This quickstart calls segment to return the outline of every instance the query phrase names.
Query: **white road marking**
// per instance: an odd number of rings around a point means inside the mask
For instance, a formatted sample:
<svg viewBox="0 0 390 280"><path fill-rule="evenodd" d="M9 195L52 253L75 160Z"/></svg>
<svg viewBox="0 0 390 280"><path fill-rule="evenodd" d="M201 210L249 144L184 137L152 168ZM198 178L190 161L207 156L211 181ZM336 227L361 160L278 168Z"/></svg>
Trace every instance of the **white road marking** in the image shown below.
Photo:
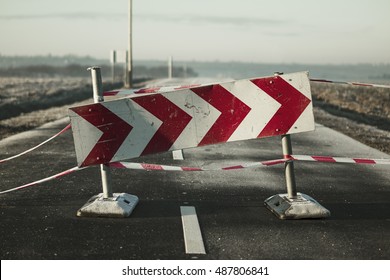
<svg viewBox="0 0 390 280"><path fill-rule="evenodd" d="M183 150L179 149L181 150L174 150L172 151L172 155L174 160L184 160Z"/></svg>
<svg viewBox="0 0 390 280"><path fill-rule="evenodd" d="M196 212L195 207L191 206L181 206L180 208L181 212L183 228L184 239L186 252L188 254L206 254L202 236Z"/></svg>

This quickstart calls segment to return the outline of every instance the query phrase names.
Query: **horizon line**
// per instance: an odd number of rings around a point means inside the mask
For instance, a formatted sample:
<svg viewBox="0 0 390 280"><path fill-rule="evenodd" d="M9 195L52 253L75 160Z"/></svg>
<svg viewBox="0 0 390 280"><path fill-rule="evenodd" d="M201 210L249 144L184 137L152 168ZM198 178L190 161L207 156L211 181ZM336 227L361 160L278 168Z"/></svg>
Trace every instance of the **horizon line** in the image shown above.
<svg viewBox="0 0 390 280"><path fill-rule="evenodd" d="M332 62L327 63L319 62L276 62L256 61L234 60L225 60L217 59L213 60L191 59L182 59L178 60L173 61L184 63L182 62L207 63L218 63L225 64L223 63L254 64L269 64L273 65L277 64L284 65L321 65L328 66L359 65L390 65L390 62L353 62L355 63L347 62L342 62L338 63ZM37 58L41 57L57 59L65 59L70 57L87 59L98 60L104 61L110 64L109 58L99 58L89 55L66 54L64 55L42 54L28 55L12 55L4 54L0 53L0 58ZM168 58L166 59L143 59L145 58L138 59L134 59L134 61L166 62ZM119 61L117 64L121 64Z"/></svg>

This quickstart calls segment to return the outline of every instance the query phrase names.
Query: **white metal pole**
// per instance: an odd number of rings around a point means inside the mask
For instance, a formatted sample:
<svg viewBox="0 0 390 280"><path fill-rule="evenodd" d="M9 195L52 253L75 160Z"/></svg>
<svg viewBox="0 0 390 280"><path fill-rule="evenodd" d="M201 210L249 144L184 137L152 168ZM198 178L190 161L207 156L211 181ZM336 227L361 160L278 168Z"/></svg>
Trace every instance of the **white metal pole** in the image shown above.
<svg viewBox="0 0 390 280"><path fill-rule="evenodd" d="M173 60L172 56L169 56L168 61L168 78L171 79L173 78Z"/></svg>
<svg viewBox="0 0 390 280"><path fill-rule="evenodd" d="M294 169L294 163L291 161L287 161L285 164L285 175L287 190L288 198L293 199L297 197L296 185ZM282 149L284 157L292 155L292 149L291 138L289 134L286 134L281 136L282 142ZM284 74L281 72L276 72L275 71L274 76L278 76Z"/></svg>
<svg viewBox="0 0 390 280"><path fill-rule="evenodd" d="M102 85L101 70L99 67L91 67L87 69L91 71L91 72L93 91L93 98L95 103L103 102L104 100ZM100 166L102 183L103 193L103 198L108 198L113 197L113 194L111 188L111 177L110 168L108 165L102 164Z"/></svg>
<svg viewBox="0 0 390 280"><path fill-rule="evenodd" d="M285 164L285 176L287 189L288 197L291 199L296 198L297 196L295 177L294 169L294 165L293 161L287 161ZM284 156L288 156L292 154L292 148L290 135L282 135L282 146L283 154Z"/></svg>
<svg viewBox="0 0 390 280"><path fill-rule="evenodd" d="M110 54L110 59L112 70L111 68L112 74L111 72L112 76L112 83L115 83L115 73L116 57L116 50L112 50Z"/></svg>
<svg viewBox="0 0 390 280"><path fill-rule="evenodd" d="M128 31L128 55L127 60L128 58L127 65L127 75L126 86L127 88L131 88L133 86L132 83L133 82L132 71L133 66L132 59L132 0L129 0L128 7L129 5L128 26L129 30Z"/></svg>

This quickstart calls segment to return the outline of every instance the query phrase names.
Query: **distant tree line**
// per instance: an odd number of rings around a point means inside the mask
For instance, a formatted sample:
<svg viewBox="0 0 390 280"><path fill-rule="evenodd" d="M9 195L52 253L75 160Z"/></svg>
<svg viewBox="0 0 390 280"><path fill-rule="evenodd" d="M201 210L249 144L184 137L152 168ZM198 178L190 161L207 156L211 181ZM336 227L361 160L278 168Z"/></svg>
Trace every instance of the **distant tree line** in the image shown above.
<svg viewBox="0 0 390 280"><path fill-rule="evenodd" d="M36 65L22 66L18 67L0 68L0 77L54 77L58 76L79 77L89 77L90 75L86 70L88 66L76 64L72 64L64 66ZM167 67L159 66L154 67L138 66L134 66L134 78L150 79L157 78L166 78L168 75ZM173 77L195 77L199 75L191 68L177 67L173 67ZM102 65L101 68L103 77L111 77L111 65ZM117 66L115 70L117 76L124 72L123 66Z"/></svg>
<svg viewBox="0 0 390 280"><path fill-rule="evenodd" d="M49 55L43 56L2 56L0 53L0 76L5 77L17 76L20 77L53 77L58 76L81 77L89 77L90 75L86 70L89 66L98 65L101 67L103 77L111 77L112 73L111 66L108 60L96 59L88 56L82 57L72 55L60 56L53 56ZM137 64L133 68L133 74L135 79L143 79L164 78L168 76L168 71L167 66L158 65L148 65L148 66ZM199 75L190 67L176 66L173 69L173 77L195 77ZM115 69L115 76L124 76L124 64L116 64Z"/></svg>
<svg viewBox="0 0 390 280"><path fill-rule="evenodd" d="M108 64L108 60L98 59L88 56L78 56L74 55L56 56L49 55L31 56L4 56L0 54L0 68L15 68L27 66L37 65L60 66L65 66L74 64L83 65L97 65Z"/></svg>

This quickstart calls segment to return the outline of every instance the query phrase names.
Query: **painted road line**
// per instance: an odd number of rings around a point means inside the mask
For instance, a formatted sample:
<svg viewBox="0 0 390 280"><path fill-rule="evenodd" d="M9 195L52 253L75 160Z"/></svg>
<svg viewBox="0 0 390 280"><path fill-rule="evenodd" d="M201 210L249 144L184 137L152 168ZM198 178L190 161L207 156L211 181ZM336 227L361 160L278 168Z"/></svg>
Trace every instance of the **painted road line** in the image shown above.
<svg viewBox="0 0 390 280"><path fill-rule="evenodd" d="M181 150L174 150L172 151L172 155L174 160L184 160L183 150L179 149Z"/></svg>
<svg viewBox="0 0 390 280"><path fill-rule="evenodd" d="M183 228L184 239L186 252L188 254L206 254L202 236L197 216L196 212L195 207L191 206L181 206L180 208L181 212Z"/></svg>

